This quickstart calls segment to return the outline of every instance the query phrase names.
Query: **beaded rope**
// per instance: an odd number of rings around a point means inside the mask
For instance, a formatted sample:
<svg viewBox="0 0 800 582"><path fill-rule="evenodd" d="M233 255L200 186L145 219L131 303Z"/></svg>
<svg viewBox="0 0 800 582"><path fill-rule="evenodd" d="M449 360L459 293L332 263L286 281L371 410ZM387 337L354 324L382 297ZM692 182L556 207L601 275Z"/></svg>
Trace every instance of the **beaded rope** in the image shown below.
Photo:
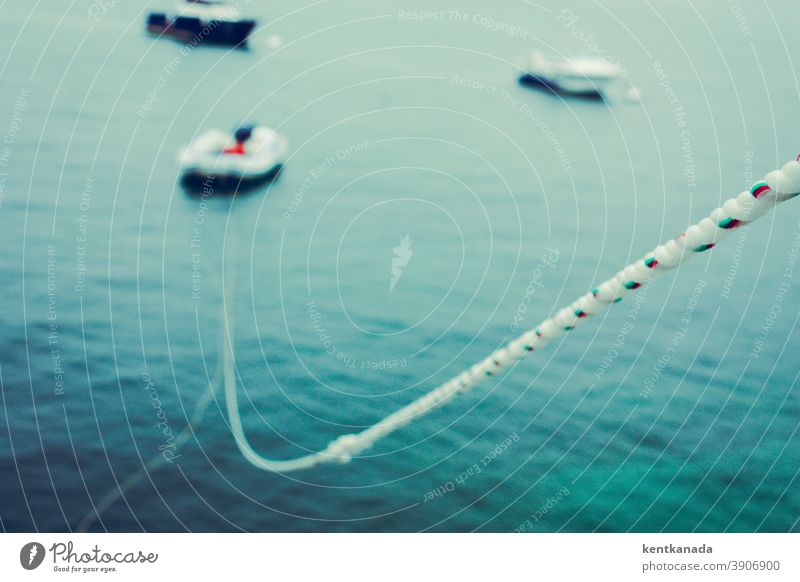
<svg viewBox="0 0 800 582"><path fill-rule="evenodd" d="M266 470L284 472L307 468L324 463L346 463L380 439L448 402L456 395L470 390L488 378L496 375L531 353L543 347L609 306L619 302L630 292L650 283L656 275L675 268L693 256L713 248L732 230L756 220L773 207L800 194L800 163L793 161L772 172L749 189L726 201L708 216L673 239L657 247L549 318L470 368L360 433L342 435L321 451L292 460L276 461L263 458L251 448L244 435L237 410L231 410L236 405L232 342L226 333L225 366L225 379L229 416L239 448L253 465Z"/></svg>

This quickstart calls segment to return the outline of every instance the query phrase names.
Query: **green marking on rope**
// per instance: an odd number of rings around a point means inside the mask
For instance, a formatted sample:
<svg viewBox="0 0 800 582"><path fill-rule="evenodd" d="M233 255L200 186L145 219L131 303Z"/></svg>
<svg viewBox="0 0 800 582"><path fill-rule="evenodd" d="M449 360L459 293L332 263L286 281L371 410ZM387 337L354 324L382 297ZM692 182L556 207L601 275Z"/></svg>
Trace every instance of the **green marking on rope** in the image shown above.
<svg viewBox="0 0 800 582"><path fill-rule="evenodd" d="M596 296L599 294L599 289L597 288L593 288L592 290L592 294L594 298L600 299ZM611 303L617 303L621 302L623 298L619 297L612 300Z"/></svg>
<svg viewBox="0 0 800 582"><path fill-rule="evenodd" d="M750 190L751 194L756 198L770 189L767 183L763 181L760 181L753 185Z"/></svg>

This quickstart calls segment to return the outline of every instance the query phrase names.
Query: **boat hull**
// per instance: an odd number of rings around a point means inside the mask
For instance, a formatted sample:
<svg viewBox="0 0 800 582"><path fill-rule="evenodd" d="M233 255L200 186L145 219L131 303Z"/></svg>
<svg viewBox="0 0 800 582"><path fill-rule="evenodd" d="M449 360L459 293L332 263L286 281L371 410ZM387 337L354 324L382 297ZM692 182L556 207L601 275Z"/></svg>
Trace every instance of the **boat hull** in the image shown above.
<svg viewBox="0 0 800 582"><path fill-rule="evenodd" d="M603 99L603 87L605 83L600 84L588 82L575 82L565 83L545 77L526 72L519 76L519 82L521 85L543 89L558 95L580 97L590 99Z"/></svg>
<svg viewBox="0 0 800 582"><path fill-rule="evenodd" d="M267 171L260 174L237 175L231 174L207 173L197 170L193 170L186 172L181 176L180 183L186 191L196 194L205 193L227 194L240 193L260 187L276 179L284 165L278 163Z"/></svg>
<svg viewBox="0 0 800 582"><path fill-rule="evenodd" d="M245 46L256 24L254 20L225 21L215 20L205 21L196 17L179 16L172 18L163 13L150 13L147 22L147 30L150 34L169 37L186 42L214 44L232 46Z"/></svg>

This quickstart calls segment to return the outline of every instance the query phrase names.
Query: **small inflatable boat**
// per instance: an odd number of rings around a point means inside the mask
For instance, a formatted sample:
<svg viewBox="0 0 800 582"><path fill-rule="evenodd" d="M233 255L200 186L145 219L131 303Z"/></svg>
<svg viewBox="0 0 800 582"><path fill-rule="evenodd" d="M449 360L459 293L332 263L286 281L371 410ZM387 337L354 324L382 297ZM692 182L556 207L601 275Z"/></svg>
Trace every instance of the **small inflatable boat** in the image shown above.
<svg viewBox="0 0 800 582"><path fill-rule="evenodd" d="M600 98L607 85L619 77L621 72L617 66L601 58L587 57L563 57L551 56L539 51L534 51L530 55L523 73L518 81L523 85L538 86L558 94Z"/></svg>
<svg viewBox="0 0 800 582"><path fill-rule="evenodd" d="M226 153L226 150L236 150L237 140L229 133L214 129L207 131L200 135L187 146L181 149L178 156L183 185L191 189L204 188L221 191L229 191L258 185L274 178L280 170L287 154L288 144L287 140L273 129L266 127L255 127L248 131L250 138L243 144L245 153Z"/></svg>
<svg viewBox="0 0 800 582"><path fill-rule="evenodd" d="M170 37L184 42L196 44L205 43L238 46L245 46L249 36L256 24L254 20L242 19L237 7L215 0L186 0L178 2L175 15L158 12L149 13L147 22L147 29L151 34Z"/></svg>

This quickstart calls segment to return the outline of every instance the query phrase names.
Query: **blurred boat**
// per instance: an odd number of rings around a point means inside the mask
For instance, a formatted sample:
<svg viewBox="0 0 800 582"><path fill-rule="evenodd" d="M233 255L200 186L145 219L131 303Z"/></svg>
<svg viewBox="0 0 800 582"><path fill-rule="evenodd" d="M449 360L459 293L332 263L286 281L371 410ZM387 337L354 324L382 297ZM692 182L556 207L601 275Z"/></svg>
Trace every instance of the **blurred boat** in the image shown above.
<svg viewBox="0 0 800 582"><path fill-rule="evenodd" d="M542 87L559 94L601 98L605 87L620 76L621 72L617 66L601 58L587 57L560 57L548 55L540 51L535 51L530 54L524 71L518 80L522 84Z"/></svg>
<svg viewBox="0 0 800 582"><path fill-rule="evenodd" d="M246 143L245 153L225 153L237 142L230 133L214 129L204 132L186 146L181 149L178 155L182 183L189 188L206 188L223 191L236 189L260 184L274 178L280 170L285 160L289 144L284 137L271 128L261 126L253 128L251 136Z"/></svg>
<svg viewBox="0 0 800 582"><path fill-rule="evenodd" d="M234 6L215 0L185 0L177 3L175 16L160 12L153 12L148 15L147 30L152 34L174 38L183 41L197 44L206 43L239 46L244 46L256 24L254 20L242 19L238 9Z"/></svg>

